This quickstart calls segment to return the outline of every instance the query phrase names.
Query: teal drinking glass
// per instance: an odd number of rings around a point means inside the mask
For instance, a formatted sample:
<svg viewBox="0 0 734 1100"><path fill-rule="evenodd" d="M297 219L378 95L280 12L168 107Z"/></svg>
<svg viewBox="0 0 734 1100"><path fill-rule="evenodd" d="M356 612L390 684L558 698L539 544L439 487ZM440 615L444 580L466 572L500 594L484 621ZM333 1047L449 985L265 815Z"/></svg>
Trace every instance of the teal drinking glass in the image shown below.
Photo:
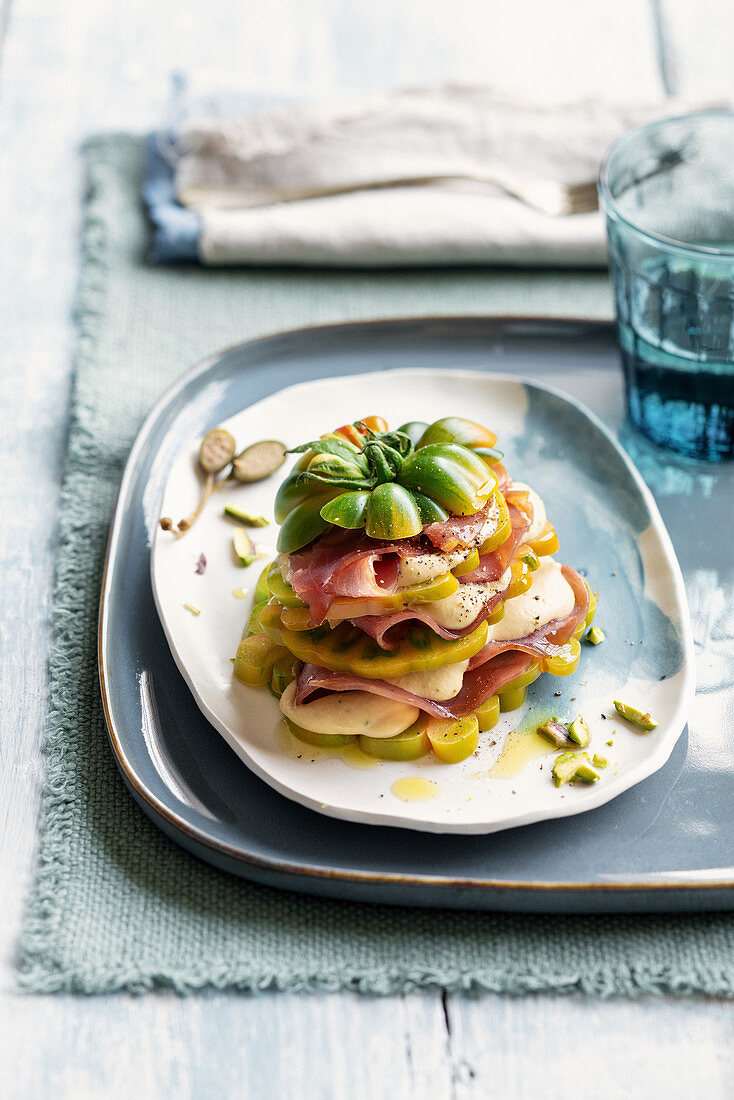
<svg viewBox="0 0 734 1100"><path fill-rule="evenodd" d="M619 343L625 376L628 411L633 422L654 442L683 454L712 461L734 455L734 112L706 111L652 123L630 132L611 147L602 164L598 190L606 216L610 269L615 293Z"/></svg>

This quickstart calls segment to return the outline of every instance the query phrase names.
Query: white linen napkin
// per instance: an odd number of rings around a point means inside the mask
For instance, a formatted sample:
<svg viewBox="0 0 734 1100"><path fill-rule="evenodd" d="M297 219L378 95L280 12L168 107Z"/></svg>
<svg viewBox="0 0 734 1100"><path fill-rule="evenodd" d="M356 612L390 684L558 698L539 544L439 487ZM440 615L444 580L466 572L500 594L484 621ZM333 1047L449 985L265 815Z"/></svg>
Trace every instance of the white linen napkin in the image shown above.
<svg viewBox="0 0 734 1100"><path fill-rule="evenodd" d="M681 105L669 100L654 106L615 105L590 102L558 107L522 103L494 94L489 88L452 86L402 90L341 101L273 108L236 119L191 119L179 135L176 186L178 200L201 215L200 258L207 264L274 264L374 266L464 264L563 265L601 266L606 262L603 219L596 208L595 183L602 154L616 137L644 120L679 112Z"/></svg>

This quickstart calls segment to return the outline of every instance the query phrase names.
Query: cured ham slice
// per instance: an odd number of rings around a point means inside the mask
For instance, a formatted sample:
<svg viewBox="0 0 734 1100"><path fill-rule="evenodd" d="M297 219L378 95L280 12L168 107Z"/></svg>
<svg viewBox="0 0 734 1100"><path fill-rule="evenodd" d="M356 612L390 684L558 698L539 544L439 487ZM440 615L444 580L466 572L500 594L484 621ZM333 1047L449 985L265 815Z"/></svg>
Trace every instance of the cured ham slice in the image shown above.
<svg viewBox="0 0 734 1100"><path fill-rule="evenodd" d="M290 583L298 596L309 606L311 626L323 622L333 601L338 598L377 598L394 594L397 589L398 559L430 552L431 545L442 552L460 545L469 545L475 540L485 523L491 506L491 501L482 511L470 516L452 517L445 521L428 525L419 536L409 539L386 541L371 539L366 534L339 530L321 537L305 548L290 555ZM430 545L426 547L424 536Z"/></svg>
<svg viewBox="0 0 734 1100"><path fill-rule="evenodd" d="M558 654L571 638L575 629L587 614L589 599L588 587L578 573L570 567L563 565L563 575L574 591L575 603L570 614L561 619L553 620L523 638L490 642L470 660L460 692L452 699L440 702L422 697L383 680L371 680L349 674L335 672L309 664L304 665L299 675L296 699L299 704L307 702L316 692L361 690L409 703L436 717L458 718L471 713L506 684L529 668L533 660Z"/></svg>
<svg viewBox="0 0 734 1100"><path fill-rule="evenodd" d="M391 542L377 541L351 531L336 531L320 538L304 549L290 555L290 583L296 593L309 607L312 626L323 622L334 599L341 597L354 598L376 598L394 594L397 588L399 558L416 554L420 550L417 541L408 539Z"/></svg>
<svg viewBox="0 0 734 1100"><path fill-rule="evenodd" d="M464 575L459 579L462 583L491 581L499 579L509 566L517 548L522 542L532 523L532 506L528 506L528 510L523 510L519 505L511 501L511 496L508 492L507 498L511 524L511 532L507 539L494 551L481 557L478 567L472 572Z"/></svg>
<svg viewBox="0 0 734 1100"><path fill-rule="evenodd" d="M535 657L549 657L558 654L571 638L576 627L585 619L589 605L589 591L582 577L571 567L564 565L561 571L574 592L575 602L570 614L560 619L552 620L525 637L517 640L489 641L470 661L469 670L477 668L510 648L524 652Z"/></svg>
<svg viewBox="0 0 734 1100"><path fill-rule="evenodd" d="M490 500L481 511L469 516L454 516L444 521L430 524L423 528L422 535L435 547L443 552L448 552L460 546L469 546L475 542L487 520L494 503Z"/></svg>
<svg viewBox="0 0 734 1100"><path fill-rule="evenodd" d="M510 487L512 480L508 472L502 463L497 462L493 464L491 468L498 481L498 488L504 493Z"/></svg>
<svg viewBox="0 0 734 1100"><path fill-rule="evenodd" d="M438 718L457 718L472 713L492 695L529 668L532 658L524 653L510 651L500 655L473 672L465 673L462 689L453 699L442 702L427 699L382 680L371 680L350 674L338 673L309 664L304 665L298 677L296 700L297 704L306 703L318 692L359 690L408 703Z"/></svg>
<svg viewBox="0 0 734 1100"><path fill-rule="evenodd" d="M470 624L460 629L451 629L440 624L430 615L430 605L423 605L424 610L420 610L408 608L381 616L374 615L358 617L350 620L355 626L372 637L381 648L388 650L395 648L402 633L398 628L403 624L409 622L421 622L430 628L434 633L447 640L456 640L472 632L488 617L505 596L507 588L490 598Z"/></svg>

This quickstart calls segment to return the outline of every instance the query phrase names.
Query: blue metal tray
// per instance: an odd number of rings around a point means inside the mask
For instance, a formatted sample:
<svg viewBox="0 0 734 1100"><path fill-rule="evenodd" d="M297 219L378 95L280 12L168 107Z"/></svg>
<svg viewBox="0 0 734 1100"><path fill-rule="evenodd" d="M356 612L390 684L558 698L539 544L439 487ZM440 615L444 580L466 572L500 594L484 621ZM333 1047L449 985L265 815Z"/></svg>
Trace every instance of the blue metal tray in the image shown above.
<svg viewBox="0 0 734 1100"><path fill-rule="evenodd" d="M284 333L229 349L193 369L162 398L143 426L128 463L112 528L100 610L100 681L112 747L126 783L139 804L166 833L195 854L224 869L270 885L352 899L432 906L539 911L669 910L729 907L734 901L734 868L731 864L731 807L734 794L734 694L731 689L734 647L727 625L725 596L734 578L733 531L734 467L702 465L670 455L641 440L624 422L621 375L612 327L606 324L532 319L438 318L346 324ZM482 837L418 834L327 819L280 796L245 768L202 716L176 668L154 608L149 577L149 547L162 488L178 443L251 403L299 380L418 365L483 369L522 374L564 389L595 411L620 438L653 491L673 541L689 592L695 637L704 649L702 688L695 703L690 725L661 771L602 807L574 818L551 821Z"/></svg>

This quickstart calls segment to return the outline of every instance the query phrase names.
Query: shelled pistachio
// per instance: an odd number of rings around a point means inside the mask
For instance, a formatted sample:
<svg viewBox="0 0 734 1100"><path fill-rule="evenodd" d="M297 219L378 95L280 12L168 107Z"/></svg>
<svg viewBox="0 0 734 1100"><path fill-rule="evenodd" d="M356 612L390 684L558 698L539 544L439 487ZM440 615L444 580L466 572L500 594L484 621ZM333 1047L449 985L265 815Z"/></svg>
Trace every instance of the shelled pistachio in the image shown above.
<svg viewBox="0 0 734 1100"><path fill-rule="evenodd" d="M559 787L570 782L576 782L593 783L599 780L600 776L591 766L591 761L587 753L565 752L558 756L553 764L552 773L555 786Z"/></svg>
<svg viewBox="0 0 734 1100"><path fill-rule="evenodd" d="M659 725L649 712L644 712L633 706L625 703L618 700L614 700L614 706L618 713L629 722L641 729L648 731L655 729Z"/></svg>

